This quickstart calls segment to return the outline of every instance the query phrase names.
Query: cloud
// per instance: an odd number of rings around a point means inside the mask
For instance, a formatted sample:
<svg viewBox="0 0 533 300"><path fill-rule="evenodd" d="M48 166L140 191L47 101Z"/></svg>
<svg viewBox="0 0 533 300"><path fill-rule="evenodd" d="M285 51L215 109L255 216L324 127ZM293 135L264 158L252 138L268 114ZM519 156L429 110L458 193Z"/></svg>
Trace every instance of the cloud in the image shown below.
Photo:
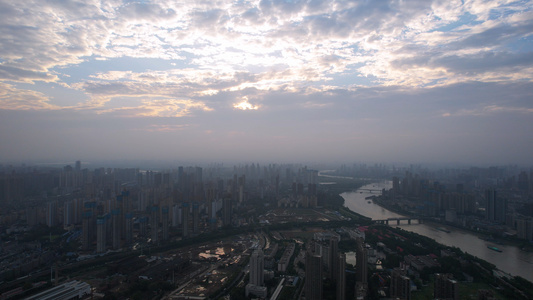
<svg viewBox="0 0 533 300"><path fill-rule="evenodd" d="M20 82L33 83L34 81L55 82L59 80L57 76L46 72L41 72L19 68L5 64L0 64L0 80L16 82Z"/></svg>
<svg viewBox="0 0 533 300"><path fill-rule="evenodd" d="M1 17L5 17L0 27L4 36L0 53L6 67L20 72L4 72L3 79L29 82L38 80L57 81L50 69L78 64L83 61L118 57L155 58L169 60L183 60L206 72L263 74L265 68L276 68L275 73L289 71L293 74L311 74L304 81L329 81L332 75L349 71L376 79L376 83L415 85L427 85L437 80L441 83L454 74L442 67L429 64L422 68L407 65L409 56L418 57L420 52L439 57L461 56L466 48L483 50L489 52L495 49L513 54L505 45L530 34L531 10L525 5L503 1L471 1L464 5L459 1L437 2L424 1L408 2L387 1L369 2L303 1L219 2L208 6L202 3L131 2L127 3L94 1L85 3L54 1L45 3L26 1L22 3L3 3ZM466 24L446 33L433 31L460 20L460 16L469 13L477 18L478 24ZM268 83L267 88L289 84L306 85L297 78L284 78L284 82ZM407 50L409 45L415 45L417 53L397 52L398 48ZM415 73L428 80L408 80ZM402 60L403 71L394 68L395 62ZM498 19L488 17L495 13L500 14ZM513 73L521 66L516 64ZM357 68L346 68L359 64Z"/></svg>
<svg viewBox="0 0 533 300"><path fill-rule="evenodd" d="M260 106L258 105L254 105L250 103L249 102L247 98L245 97L241 102L235 103L233 105L234 108L240 110L258 110Z"/></svg>
<svg viewBox="0 0 533 300"><path fill-rule="evenodd" d="M50 104L50 99L44 94L30 90L22 89L17 88L13 85L0 82L0 109L9 110L48 110L57 109L60 107Z"/></svg>
<svg viewBox="0 0 533 300"><path fill-rule="evenodd" d="M486 116L495 114L500 113L525 114L533 114L533 108L521 107L514 107L494 105L485 106L480 108L474 109L462 109L457 111L453 113L448 112L441 115L444 117L455 117L476 116Z"/></svg>
<svg viewBox="0 0 533 300"><path fill-rule="evenodd" d="M132 106L124 105L118 108L102 109L97 110L99 113L112 114L120 116L136 117L170 117L174 118L188 116L194 111L210 111L214 110L205 104L205 103L197 101L182 99L157 99L155 100L143 100L141 104L136 106Z"/></svg>
<svg viewBox="0 0 533 300"><path fill-rule="evenodd" d="M156 4L148 3L133 2L131 3L127 3L122 6L117 10L117 14L119 18L124 18L128 20L133 21L156 22L162 19L172 19L176 17L176 12L172 9L165 9L160 6Z"/></svg>
<svg viewBox="0 0 533 300"><path fill-rule="evenodd" d="M154 124L147 127L149 128L143 129L144 131L153 132L172 132L184 130L190 125L186 124L170 125L168 124Z"/></svg>

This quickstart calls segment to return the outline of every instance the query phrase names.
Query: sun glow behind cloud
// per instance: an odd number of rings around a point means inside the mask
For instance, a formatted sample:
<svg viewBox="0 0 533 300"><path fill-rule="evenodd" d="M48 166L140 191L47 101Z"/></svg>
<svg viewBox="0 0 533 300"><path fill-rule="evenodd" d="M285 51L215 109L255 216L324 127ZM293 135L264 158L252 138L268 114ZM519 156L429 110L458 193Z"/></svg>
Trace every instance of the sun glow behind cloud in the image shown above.
<svg viewBox="0 0 533 300"><path fill-rule="evenodd" d="M254 105L250 103L249 102L247 98L243 98L245 99L240 102L236 103L235 102L233 106L235 109L244 110L258 110L260 106L258 105Z"/></svg>

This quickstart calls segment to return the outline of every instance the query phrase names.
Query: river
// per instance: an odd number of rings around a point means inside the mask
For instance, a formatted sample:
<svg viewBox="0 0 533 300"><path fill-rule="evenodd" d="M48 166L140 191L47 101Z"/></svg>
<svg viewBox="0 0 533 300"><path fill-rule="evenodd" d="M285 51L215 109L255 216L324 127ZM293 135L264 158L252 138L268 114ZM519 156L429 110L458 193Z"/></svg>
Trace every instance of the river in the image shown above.
<svg viewBox="0 0 533 300"><path fill-rule="evenodd" d="M475 235L467 231L458 229L454 227L440 226L434 226L430 224L414 224L412 225L402 225L396 226L405 230L417 233L431 238L442 244L457 247L463 251L487 261L493 264L499 269L514 276L518 275L532 282L533 282L533 253L522 251L518 247L507 245L499 245L480 239ZM373 190L390 189L392 184L390 180L366 185L354 192L347 192L341 194L345 201L345 206L356 213L375 219L384 219L401 216L382 207L364 198L373 195L381 194ZM502 253L488 249L487 246L496 246L503 251ZM451 231L448 233L437 229L437 227L445 227Z"/></svg>

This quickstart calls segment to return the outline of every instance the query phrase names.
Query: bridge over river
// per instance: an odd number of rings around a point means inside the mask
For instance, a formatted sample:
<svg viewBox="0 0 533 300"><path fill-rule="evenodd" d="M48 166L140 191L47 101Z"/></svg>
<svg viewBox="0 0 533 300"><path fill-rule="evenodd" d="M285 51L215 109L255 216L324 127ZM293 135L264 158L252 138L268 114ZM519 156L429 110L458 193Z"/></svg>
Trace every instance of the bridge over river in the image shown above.
<svg viewBox="0 0 533 300"><path fill-rule="evenodd" d="M382 189L378 189L364 188L360 188L356 191L361 191L373 193L375 192L377 193L381 193L382 191Z"/></svg>
<svg viewBox="0 0 533 300"><path fill-rule="evenodd" d="M416 223L413 224L423 224L423 222L424 218L418 217L390 217L392 218L382 219L373 219L372 222L376 224L384 224L389 225L391 221L392 223L396 222L396 226L402 224L402 220L404 225L406 220L408 225L412 225L414 220Z"/></svg>

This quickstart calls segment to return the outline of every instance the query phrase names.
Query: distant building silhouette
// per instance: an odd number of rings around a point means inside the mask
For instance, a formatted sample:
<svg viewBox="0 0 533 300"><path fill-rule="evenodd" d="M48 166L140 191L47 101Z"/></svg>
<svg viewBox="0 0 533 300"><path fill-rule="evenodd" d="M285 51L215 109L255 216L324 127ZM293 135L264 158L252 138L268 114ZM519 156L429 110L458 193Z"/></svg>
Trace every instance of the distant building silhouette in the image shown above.
<svg viewBox="0 0 533 300"><path fill-rule="evenodd" d="M106 218L103 216L101 216L97 218L97 253L102 253L106 251L107 250L106 241Z"/></svg>
<svg viewBox="0 0 533 300"><path fill-rule="evenodd" d="M497 192L493 189L488 189L485 191L486 209L486 218L487 220L501 223L505 223L506 216L507 210L507 202L505 198L501 198L497 197Z"/></svg>

